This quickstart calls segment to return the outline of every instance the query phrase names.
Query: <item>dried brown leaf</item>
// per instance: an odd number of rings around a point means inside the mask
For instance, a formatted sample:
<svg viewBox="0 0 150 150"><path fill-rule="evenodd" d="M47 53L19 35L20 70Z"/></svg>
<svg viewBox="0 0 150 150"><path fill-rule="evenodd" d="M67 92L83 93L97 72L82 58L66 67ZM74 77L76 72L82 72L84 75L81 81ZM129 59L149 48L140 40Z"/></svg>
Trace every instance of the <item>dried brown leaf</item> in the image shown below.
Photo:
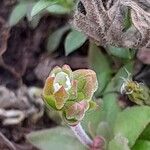
<svg viewBox="0 0 150 150"><path fill-rule="evenodd" d="M78 3L76 11L74 15L73 25L80 31L84 32L87 35L97 43L97 44L105 46L108 45L112 45L120 47L137 48L144 47L150 47L150 1L146 0L91 0L80 0ZM125 23L125 17L127 13L128 10L130 12L128 18L129 20L131 17L131 24L125 31L124 29L126 28Z"/></svg>

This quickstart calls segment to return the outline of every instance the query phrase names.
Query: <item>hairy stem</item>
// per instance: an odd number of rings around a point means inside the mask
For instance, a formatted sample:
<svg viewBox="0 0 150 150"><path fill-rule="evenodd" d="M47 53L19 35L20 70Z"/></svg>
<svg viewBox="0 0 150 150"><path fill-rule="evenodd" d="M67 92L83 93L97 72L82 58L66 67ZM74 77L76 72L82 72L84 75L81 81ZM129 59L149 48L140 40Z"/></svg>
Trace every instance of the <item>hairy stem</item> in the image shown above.
<svg viewBox="0 0 150 150"><path fill-rule="evenodd" d="M75 126L71 126L71 128L75 135L82 144L89 148L93 145L93 142L90 138L85 132L80 123Z"/></svg>

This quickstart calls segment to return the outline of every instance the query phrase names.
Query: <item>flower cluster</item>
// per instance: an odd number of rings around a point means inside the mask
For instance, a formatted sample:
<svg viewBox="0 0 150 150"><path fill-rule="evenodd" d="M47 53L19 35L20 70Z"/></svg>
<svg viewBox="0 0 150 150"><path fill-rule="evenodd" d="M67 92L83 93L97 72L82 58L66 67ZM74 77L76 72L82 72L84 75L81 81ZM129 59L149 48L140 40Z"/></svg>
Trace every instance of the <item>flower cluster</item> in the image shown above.
<svg viewBox="0 0 150 150"><path fill-rule="evenodd" d="M61 68L57 66L51 72L49 76L46 80L42 95L44 101L48 108L52 108L55 110L60 111L64 120L70 125L75 125L79 123L83 118L85 114L85 112L95 105L95 104L92 100L93 95L94 93L97 89L97 80L95 72L89 69L81 69L74 71L72 71L70 67L67 65L65 65Z"/></svg>
<svg viewBox="0 0 150 150"><path fill-rule="evenodd" d="M126 79L124 83L123 83L121 87L121 91L122 95L123 93L129 96L127 97L133 102L139 105L150 105L150 91L148 87L142 83L137 83L139 82L134 81L131 79Z"/></svg>

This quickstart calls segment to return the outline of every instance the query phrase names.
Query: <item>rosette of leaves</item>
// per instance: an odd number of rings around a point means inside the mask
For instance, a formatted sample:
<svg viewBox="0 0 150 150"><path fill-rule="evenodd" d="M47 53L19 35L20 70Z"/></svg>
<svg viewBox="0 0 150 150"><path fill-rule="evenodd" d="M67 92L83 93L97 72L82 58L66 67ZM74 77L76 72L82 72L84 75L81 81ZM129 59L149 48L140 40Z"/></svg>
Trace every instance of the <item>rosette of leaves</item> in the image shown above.
<svg viewBox="0 0 150 150"><path fill-rule="evenodd" d="M73 72L72 72L71 68L67 65L65 65L61 68L59 67L55 67L51 72L45 83L45 84L42 96L44 101L46 104L48 108L52 108L57 111L61 112L63 119L70 125L75 125L79 123L83 118L85 114L85 112L95 105L95 104L92 100L93 95L97 88L97 80L95 72L91 70L87 69L80 69Z"/></svg>

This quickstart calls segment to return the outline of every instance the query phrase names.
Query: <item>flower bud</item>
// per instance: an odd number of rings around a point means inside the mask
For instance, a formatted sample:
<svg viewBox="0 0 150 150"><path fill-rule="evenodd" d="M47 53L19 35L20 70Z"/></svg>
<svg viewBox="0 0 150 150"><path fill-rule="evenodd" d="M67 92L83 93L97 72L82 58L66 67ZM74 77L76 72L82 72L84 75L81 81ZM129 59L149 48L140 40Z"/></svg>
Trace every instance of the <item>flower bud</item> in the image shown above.
<svg viewBox="0 0 150 150"><path fill-rule="evenodd" d="M91 108L94 108L96 105L92 100L93 95L97 88L97 81L96 74L94 71L87 69L80 69L73 72L72 71L68 65L64 65L62 68L58 67L55 67L51 72L49 76L46 80L42 96L44 101L48 108L52 108L58 111L61 111L62 116L67 123L71 125L75 125L79 123L83 118L85 114L85 112Z"/></svg>
<svg viewBox="0 0 150 150"><path fill-rule="evenodd" d="M128 80L124 82L121 88L121 92L127 94L129 99L133 102L139 105L150 105L150 91L148 87L142 83L137 83L136 81Z"/></svg>
<svg viewBox="0 0 150 150"><path fill-rule="evenodd" d="M83 100L79 102L71 102L71 101L66 103L65 107L63 111L63 117L65 121L66 122L68 123L66 124L73 125L77 125L83 118L85 114L85 113L89 108L89 103L87 101Z"/></svg>
<svg viewBox="0 0 150 150"><path fill-rule="evenodd" d="M98 84L96 74L93 70L85 69L81 69L74 71L73 74L74 79L77 80L77 92L79 101L81 99L85 99L89 101L90 101L94 93L97 89L98 88Z"/></svg>
<svg viewBox="0 0 150 150"><path fill-rule="evenodd" d="M57 110L58 110L62 109L65 103L69 97L70 95L76 97L76 85L75 81L72 80L72 71L68 65L64 65L62 68L58 67L55 67L51 72L49 76L46 80L44 88L43 93L42 95L44 100L47 105Z"/></svg>

